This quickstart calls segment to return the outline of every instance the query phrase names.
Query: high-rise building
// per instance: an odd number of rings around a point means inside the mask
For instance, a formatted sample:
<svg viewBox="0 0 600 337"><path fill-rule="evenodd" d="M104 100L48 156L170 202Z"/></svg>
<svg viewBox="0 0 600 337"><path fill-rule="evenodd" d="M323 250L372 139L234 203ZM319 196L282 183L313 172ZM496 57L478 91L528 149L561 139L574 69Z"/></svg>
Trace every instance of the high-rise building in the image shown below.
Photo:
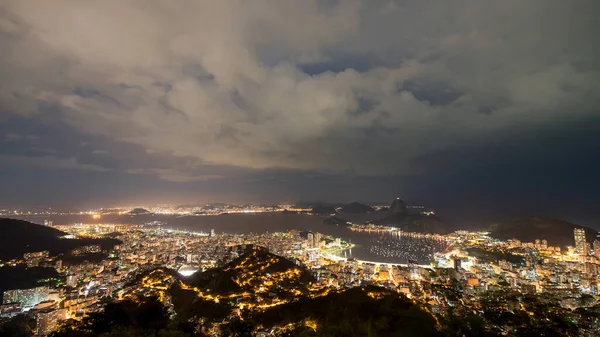
<svg viewBox="0 0 600 337"><path fill-rule="evenodd" d="M15 302L20 303L21 307L25 309L34 307L37 304L46 300L50 289L46 286L27 289L18 289L5 291L3 297L3 303L11 303Z"/></svg>
<svg viewBox="0 0 600 337"><path fill-rule="evenodd" d="M418 268L417 261L408 259L408 264L409 276L411 280L414 280L418 278Z"/></svg>
<svg viewBox="0 0 600 337"><path fill-rule="evenodd" d="M64 320L65 316L65 309L49 308L41 311L37 314L36 323L37 332L37 336L46 336L55 331L57 327L60 320Z"/></svg>
<svg viewBox="0 0 600 337"><path fill-rule="evenodd" d="M462 267L462 261L459 257L455 257L453 258L454 268L457 272L458 270L459 272Z"/></svg>
<svg viewBox="0 0 600 337"><path fill-rule="evenodd" d="M78 281L78 277L77 276L73 274L70 274L66 276L66 285L70 287L76 287Z"/></svg>
<svg viewBox="0 0 600 337"><path fill-rule="evenodd" d="M582 255L587 255L587 246L585 234L585 230L582 228L575 228L574 231L575 248L576 252Z"/></svg>
<svg viewBox="0 0 600 337"><path fill-rule="evenodd" d="M594 240L593 245L594 253L596 257L600 259L600 235Z"/></svg>
<svg viewBox="0 0 600 337"><path fill-rule="evenodd" d="M313 247L318 248L319 248L320 244L320 243L322 236L320 233L316 232L315 232L313 236L314 240L313 245Z"/></svg>
<svg viewBox="0 0 600 337"><path fill-rule="evenodd" d="M524 252L525 256L526 267L531 268L535 268L535 265L539 263L540 257L539 252L537 249L531 248L527 247L529 248L525 248Z"/></svg>
<svg viewBox="0 0 600 337"><path fill-rule="evenodd" d="M307 243L309 247L310 248L314 247L314 234L311 232L310 231L307 235Z"/></svg>
<svg viewBox="0 0 600 337"><path fill-rule="evenodd" d="M17 315L21 313L21 307L19 303L5 303L0 305L0 317L12 317Z"/></svg>

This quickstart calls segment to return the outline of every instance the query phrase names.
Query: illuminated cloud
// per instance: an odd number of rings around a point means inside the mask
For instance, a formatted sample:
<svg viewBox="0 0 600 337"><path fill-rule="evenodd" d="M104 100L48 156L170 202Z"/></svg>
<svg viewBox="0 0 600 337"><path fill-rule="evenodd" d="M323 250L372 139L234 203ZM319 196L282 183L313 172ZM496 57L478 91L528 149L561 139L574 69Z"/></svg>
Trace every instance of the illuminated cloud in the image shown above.
<svg viewBox="0 0 600 337"><path fill-rule="evenodd" d="M13 0L0 5L0 70L0 124L26 120L69 133L89 146L53 145L67 157L83 164L140 175L152 175L170 182L200 182L215 179L254 179L265 172L315 172L332 176L389 177L438 176L442 172L512 160L511 154L502 150L482 161L484 150L524 140L515 153L535 153L528 136L546 133L559 125L580 125L597 120L600 97L600 51L592 38L600 26L594 14L600 10L597 2L497 1L332 1L314 0L292 1L67 1L37 2ZM14 139L30 154L33 141ZM7 130L7 139L21 131Z"/></svg>

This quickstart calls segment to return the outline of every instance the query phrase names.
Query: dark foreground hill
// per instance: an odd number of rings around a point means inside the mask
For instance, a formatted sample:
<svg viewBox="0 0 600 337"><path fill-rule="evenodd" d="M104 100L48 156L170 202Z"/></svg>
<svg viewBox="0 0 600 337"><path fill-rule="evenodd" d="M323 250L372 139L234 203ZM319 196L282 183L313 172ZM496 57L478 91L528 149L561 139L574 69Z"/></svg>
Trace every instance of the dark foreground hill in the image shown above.
<svg viewBox="0 0 600 337"><path fill-rule="evenodd" d="M88 315L81 320L68 323L52 336L59 337L101 337L124 336L230 336L258 336L259 331L272 330L278 336L343 336L348 337L377 336L381 337L394 336L425 336L450 336L438 331L438 324L433 316L403 296L378 287L362 287L311 299L307 298L293 303L277 306L265 311L258 311L238 316L229 316L215 312L220 310L218 305L196 307L198 316L203 317L201 321L185 318L181 315L171 316L157 298L147 298L136 301L128 300L106 304L102 311ZM205 318L220 316L216 329L211 331Z"/></svg>
<svg viewBox="0 0 600 337"><path fill-rule="evenodd" d="M116 245L122 242L118 240L109 238L105 239L93 239L89 238L77 239L61 239L61 237L68 234L56 229L31 223L26 221L6 218L0 218L0 259L5 260L16 258L22 258L24 253L48 250L51 256L62 254L68 254L72 249L86 245L99 244L103 250L111 249Z"/></svg>
<svg viewBox="0 0 600 337"><path fill-rule="evenodd" d="M339 293L331 293L323 297L309 298L271 308L263 312L258 312L251 316L253 321L267 328L290 325L295 326L289 336L409 336L442 336L436 328L435 318L403 295L384 288L373 286L364 286L350 289ZM320 334L315 334L315 328Z"/></svg>
<svg viewBox="0 0 600 337"><path fill-rule="evenodd" d="M549 245L570 246L574 246L574 235L573 230L576 228L585 228L587 242L593 242L598 233L594 230L590 228L574 224L566 221L539 216L533 215L520 215L514 216L494 224L490 227L492 237L502 240L506 240L514 238L518 239L524 242L532 242L538 239L543 240L547 240Z"/></svg>
<svg viewBox="0 0 600 337"><path fill-rule="evenodd" d="M311 273L302 266L298 266L293 262L282 257L269 253L266 249L255 248L247 250L244 254L222 267L214 268L191 276L185 281L190 285L212 294L219 295L225 295L244 292L253 293L259 292L276 294L280 298L292 297L299 293L306 293L309 284L315 281Z"/></svg>

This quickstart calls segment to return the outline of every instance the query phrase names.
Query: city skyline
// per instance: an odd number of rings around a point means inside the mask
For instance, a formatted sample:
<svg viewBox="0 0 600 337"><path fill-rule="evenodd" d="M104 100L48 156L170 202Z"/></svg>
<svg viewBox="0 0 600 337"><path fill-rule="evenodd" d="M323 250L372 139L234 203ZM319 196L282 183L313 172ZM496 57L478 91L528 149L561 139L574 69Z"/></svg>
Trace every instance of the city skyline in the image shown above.
<svg viewBox="0 0 600 337"><path fill-rule="evenodd" d="M387 200L398 195L414 203L425 204L458 221L478 221L516 212L538 213L586 224L597 224L600 180L600 116L598 105L600 50L591 42L599 24L593 13L600 11L597 3L503 1L485 4L478 1L430 3L419 1L326 1L314 0L248 3L243 1L186 1L168 6L155 1L142 6L134 1L66 1L56 4L32 4L21 1L5 1L0 7L0 47L8 52L0 54L0 186L0 207L35 206L91 208L120 204L195 203L216 202L243 203L291 203L303 200L346 202Z"/></svg>
<svg viewBox="0 0 600 337"><path fill-rule="evenodd" d="M364 301L364 297L374 300L368 308L375 310L394 300L404 303L374 316L381 319L417 304L426 320L418 326L420 336L457 336L456 328L475 334L529 336L531 331L565 335L595 336L600 324L598 317L600 245L586 241L585 228L573 228L567 245L546 241L544 231L534 240L499 240L493 232L459 230L446 234L408 231L395 227L353 223L339 232L343 237L332 235L334 226L321 223L320 231L285 230L257 233L220 233L214 230L207 231L172 229L159 224L46 224L42 226L18 220L1 219L20 231L68 234L68 247L57 238L51 239L60 246L44 246L48 240L32 240L24 250L3 251L0 257L1 271L21 274L21 283L12 285L9 276L0 283L0 332L9 331L11 324L27 314L34 318L28 324L38 337L55 333L59 336L84 335L98 336L107 331L127 329L144 336L144 319L111 321L109 326L100 324L105 316L110 317L115 307L145 307L154 302L166 316L156 329L182 329L186 336L223 336L229 324L239 319L248 322L246 336L302 336L299 332L308 327L315 332L339 328L345 336L365 336L363 331L327 321L310 303L339 301L338 296L348 297L349 305ZM366 323L367 329L396 334L408 328L405 324L393 325ZM372 321L371 313L363 311L352 323ZM353 254L367 243L374 255ZM356 244L346 238L350 236L376 239ZM284 312L290 308L297 314L283 318L272 313ZM183 316L185 324L171 324ZM39 271L39 284L31 273ZM339 317L340 311L325 310ZM412 312L411 321L421 317ZM351 316L345 307L343 316ZM468 324L478 317L478 324ZM119 317L127 315L118 310Z"/></svg>

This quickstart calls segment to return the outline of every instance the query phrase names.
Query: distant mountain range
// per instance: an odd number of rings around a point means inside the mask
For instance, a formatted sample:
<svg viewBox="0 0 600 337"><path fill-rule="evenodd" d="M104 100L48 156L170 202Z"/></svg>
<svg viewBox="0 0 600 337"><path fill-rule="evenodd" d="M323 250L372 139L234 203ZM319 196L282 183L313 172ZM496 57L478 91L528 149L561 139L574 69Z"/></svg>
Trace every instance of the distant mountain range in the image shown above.
<svg viewBox="0 0 600 337"><path fill-rule="evenodd" d="M556 245L564 247L574 245L574 235L573 230L576 228L584 228L587 241L591 243L597 237L598 232L591 228L577 225L566 221L534 215L517 215L505 219L494 224L490 228L491 236L501 240L506 240L514 238L521 240L523 242L532 242L538 239L543 240L547 240L549 245Z"/></svg>
<svg viewBox="0 0 600 337"><path fill-rule="evenodd" d="M369 224L396 227L405 231L422 233L441 234L446 234L463 228L453 228L447 224L440 218L436 216L409 212L404 202L400 198L395 198L388 208L382 208L376 211L370 206L356 202L340 205L319 203L313 207L313 214L322 215L332 215L323 221L325 225L346 226L352 224ZM549 245L567 246L574 245L573 228L585 228L587 241L591 243L597 237L598 232L591 228L556 219L534 215L519 215L506 218L496 222L490 226L491 236L503 240L515 238L525 242L533 242L537 239L547 240Z"/></svg>
<svg viewBox="0 0 600 337"><path fill-rule="evenodd" d="M400 198L396 198L392 202L389 207L378 211L367 205L355 202L339 207L339 212L331 213L326 212L314 214L335 214L335 216L324 220L324 223L332 225L346 225L347 222L358 224L371 223L377 225L396 227L406 231L436 234L446 234L452 231L440 218L433 215L415 214L409 214L406 205ZM332 209L324 209L328 212ZM324 210L319 207L318 211Z"/></svg>
<svg viewBox="0 0 600 337"><path fill-rule="evenodd" d="M340 211L344 213L354 214L357 213L357 214L370 213L374 212L376 210L374 208L368 205L356 202L352 202L352 203L341 206L341 207Z"/></svg>
<svg viewBox="0 0 600 337"><path fill-rule="evenodd" d="M312 214L317 215L330 215L338 213L359 214L365 214L375 212L374 208L366 204L357 202L347 203L348 204L340 203L332 203L316 202L312 203L306 202L296 203L295 207L300 208L310 208Z"/></svg>
<svg viewBox="0 0 600 337"><path fill-rule="evenodd" d="M99 244L103 250L107 250L122 242L114 238L98 239L85 238L81 239L62 239L60 238L68 234L53 228L35 224L26 221L6 218L0 218L0 259L5 260L9 260L15 258L22 258L24 253L31 252L35 252L48 250L51 256L55 256L61 254L69 254L72 249L86 245Z"/></svg>

